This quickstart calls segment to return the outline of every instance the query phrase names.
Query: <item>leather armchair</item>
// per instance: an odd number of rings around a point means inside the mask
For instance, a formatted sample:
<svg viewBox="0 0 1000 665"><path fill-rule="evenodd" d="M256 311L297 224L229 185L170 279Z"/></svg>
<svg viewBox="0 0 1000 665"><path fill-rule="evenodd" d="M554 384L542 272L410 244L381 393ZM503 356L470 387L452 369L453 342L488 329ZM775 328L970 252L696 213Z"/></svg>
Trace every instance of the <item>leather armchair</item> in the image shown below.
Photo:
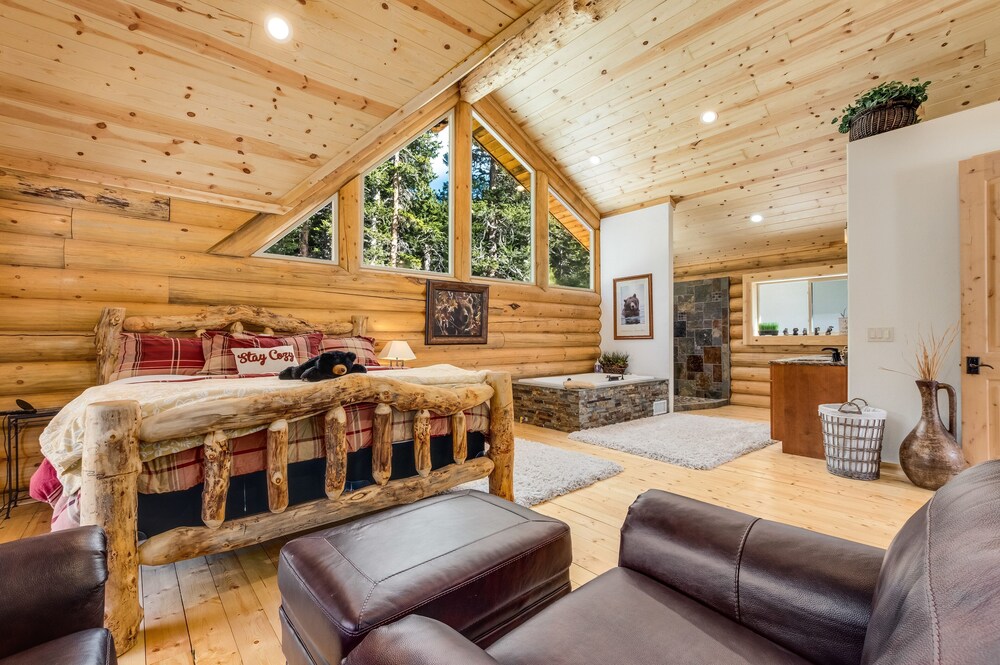
<svg viewBox="0 0 1000 665"><path fill-rule="evenodd" d="M53 533L0 545L0 599L0 665L43 664L47 665L114 664L116 660L112 637L104 627L104 586L107 579L106 543L103 531L97 527L84 527Z"/></svg>
<svg viewBox="0 0 1000 665"><path fill-rule="evenodd" d="M917 663L986 665L1000 662L1000 636L995 623L1000 605L1000 461L973 466L943 488L907 522L886 551L756 518L661 491L646 491L632 506L621 531L620 565L557 601L483 651L445 625L416 615L373 632L346 659L346 665L459 664L498 665L617 663L749 664L808 663L843 665L897 665Z"/></svg>

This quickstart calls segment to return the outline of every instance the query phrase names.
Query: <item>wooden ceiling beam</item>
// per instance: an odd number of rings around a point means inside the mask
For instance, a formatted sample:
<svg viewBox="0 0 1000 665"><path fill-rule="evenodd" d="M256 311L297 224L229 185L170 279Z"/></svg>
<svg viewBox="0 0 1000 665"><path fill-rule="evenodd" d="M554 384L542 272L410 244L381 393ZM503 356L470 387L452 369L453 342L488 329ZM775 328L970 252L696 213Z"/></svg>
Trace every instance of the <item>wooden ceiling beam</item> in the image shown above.
<svg viewBox="0 0 1000 665"><path fill-rule="evenodd" d="M542 13L521 32L506 42L461 81L460 90L463 101L473 104L506 85L561 48L586 27L615 11L623 4L623 0L561 0Z"/></svg>

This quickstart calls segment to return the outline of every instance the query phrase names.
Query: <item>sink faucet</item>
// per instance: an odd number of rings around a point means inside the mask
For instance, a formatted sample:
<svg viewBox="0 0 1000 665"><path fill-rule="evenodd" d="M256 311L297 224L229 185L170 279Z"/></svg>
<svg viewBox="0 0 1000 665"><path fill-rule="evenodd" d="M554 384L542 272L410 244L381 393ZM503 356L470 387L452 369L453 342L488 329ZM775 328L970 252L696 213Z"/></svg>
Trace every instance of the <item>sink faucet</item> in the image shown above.
<svg viewBox="0 0 1000 665"><path fill-rule="evenodd" d="M834 347L825 347L821 350L831 352L831 361L835 363L842 362L843 359L840 350Z"/></svg>

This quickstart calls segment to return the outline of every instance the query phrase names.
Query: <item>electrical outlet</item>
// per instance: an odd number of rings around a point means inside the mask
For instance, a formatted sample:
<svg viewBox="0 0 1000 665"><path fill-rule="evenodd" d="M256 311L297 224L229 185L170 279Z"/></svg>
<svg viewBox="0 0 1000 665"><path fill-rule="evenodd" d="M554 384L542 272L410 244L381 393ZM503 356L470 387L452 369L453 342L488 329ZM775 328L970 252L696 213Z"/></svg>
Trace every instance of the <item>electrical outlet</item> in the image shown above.
<svg viewBox="0 0 1000 665"><path fill-rule="evenodd" d="M894 341L894 327L876 327L876 328L867 328L867 341L872 342L890 342Z"/></svg>

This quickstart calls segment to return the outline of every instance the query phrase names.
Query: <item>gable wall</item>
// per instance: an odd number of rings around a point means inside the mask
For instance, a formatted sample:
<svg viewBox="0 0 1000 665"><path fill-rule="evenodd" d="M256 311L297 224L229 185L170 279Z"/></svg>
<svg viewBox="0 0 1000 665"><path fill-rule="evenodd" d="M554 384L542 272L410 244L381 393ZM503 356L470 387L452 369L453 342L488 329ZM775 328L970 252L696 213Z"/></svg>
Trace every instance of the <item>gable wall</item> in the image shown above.
<svg viewBox="0 0 1000 665"><path fill-rule="evenodd" d="M406 339L418 358L409 365L448 363L464 367L506 370L517 376L557 375L589 370L600 351L600 295L594 292L490 282L489 342L485 345L424 347L425 277L360 269L360 236L349 242L345 231L359 232L361 180L356 176L340 191L341 266L329 266L282 259L222 256L208 250L246 222L254 213L165 198L130 218L105 205L62 199L40 199L0 179L0 409L14 409L14 398L26 399L37 407L62 406L96 381L93 329L103 306L123 306L129 315L193 313L208 305L241 303L257 305L312 321L349 321L352 314L369 315L368 330L380 349L388 340ZM40 460L36 429L27 434L22 447L22 489ZM72 182L31 176L37 186L74 186ZM119 193L139 203L149 196L123 190Z"/></svg>

